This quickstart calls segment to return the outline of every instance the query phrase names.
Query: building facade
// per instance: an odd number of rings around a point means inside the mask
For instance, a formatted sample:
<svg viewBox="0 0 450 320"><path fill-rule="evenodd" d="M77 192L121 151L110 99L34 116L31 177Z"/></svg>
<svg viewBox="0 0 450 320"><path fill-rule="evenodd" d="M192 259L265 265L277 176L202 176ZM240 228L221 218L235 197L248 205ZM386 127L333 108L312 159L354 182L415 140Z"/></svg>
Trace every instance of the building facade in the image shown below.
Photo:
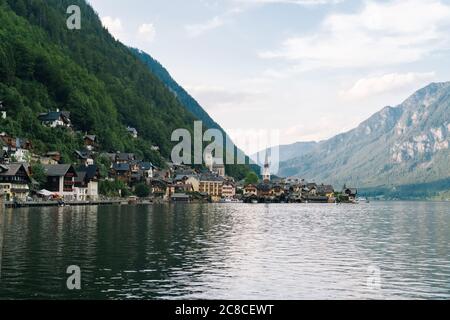
<svg viewBox="0 0 450 320"><path fill-rule="evenodd" d="M22 201L26 201L29 194L29 185L31 181L27 170L23 164L9 164L7 165L0 165L0 188L1 196L3 196L6 201L11 201L15 200Z"/></svg>

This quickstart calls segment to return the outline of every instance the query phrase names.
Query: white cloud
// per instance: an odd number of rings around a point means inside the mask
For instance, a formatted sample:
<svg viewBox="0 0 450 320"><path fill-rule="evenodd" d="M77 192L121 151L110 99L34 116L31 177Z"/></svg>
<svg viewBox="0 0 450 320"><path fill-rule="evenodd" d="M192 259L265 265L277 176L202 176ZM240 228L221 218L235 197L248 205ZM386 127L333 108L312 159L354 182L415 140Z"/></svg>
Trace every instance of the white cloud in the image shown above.
<svg viewBox="0 0 450 320"><path fill-rule="evenodd" d="M259 57L266 58L279 58L294 62L298 71L307 70L318 68L365 67L375 67L414 62L422 59L432 53L445 48L448 42L450 19L450 7L437 0L397 0L383 3L368 0L359 12L351 14L332 14L325 18L317 34L288 38L279 50L262 52Z"/></svg>
<svg viewBox="0 0 450 320"><path fill-rule="evenodd" d="M138 30L138 34L140 38L148 42L152 42L155 38L156 34L156 30L153 24L151 23L145 24L145 23L141 25L140 26Z"/></svg>
<svg viewBox="0 0 450 320"><path fill-rule="evenodd" d="M213 18L204 23L198 24L194 24L185 26L185 29L190 37L195 37L199 36L208 31L215 29L224 25L225 21L223 17L217 16Z"/></svg>
<svg viewBox="0 0 450 320"><path fill-rule="evenodd" d="M215 110L223 109L230 110L230 108L234 108L238 109L242 107L245 102L250 102L248 100L258 96L258 92L243 91L239 91L227 89L223 87L215 86L200 85L198 86L185 86L185 89L189 92L203 105L210 111Z"/></svg>
<svg viewBox="0 0 450 320"><path fill-rule="evenodd" d="M320 5L329 4L335 4L345 1L343 0L234 0L234 2L236 2L248 4L292 4L308 6Z"/></svg>
<svg viewBox="0 0 450 320"><path fill-rule="evenodd" d="M350 89L340 92L340 95L345 98L363 98L374 95L406 88L409 87L416 88L426 84L435 77L435 72L421 73L415 73L411 72L402 74L398 73L393 73L377 76L363 78L357 81Z"/></svg>
<svg viewBox="0 0 450 320"><path fill-rule="evenodd" d="M122 22L120 18L115 18L108 16L106 16L100 19L104 27L108 29L108 30L116 39L120 39L123 35L124 30L123 27Z"/></svg>

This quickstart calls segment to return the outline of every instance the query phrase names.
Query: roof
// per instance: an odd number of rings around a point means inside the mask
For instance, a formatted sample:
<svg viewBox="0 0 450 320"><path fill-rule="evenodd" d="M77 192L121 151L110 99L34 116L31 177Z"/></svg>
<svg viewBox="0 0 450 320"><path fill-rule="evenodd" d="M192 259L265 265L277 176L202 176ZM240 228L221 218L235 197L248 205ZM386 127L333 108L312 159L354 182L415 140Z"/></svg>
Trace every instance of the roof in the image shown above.
<svg viewBox="0 0 450 320"><path fill-rule="evenodd" d="M38 117L39 120L44 121L54 121L58 120L62 117L68 119L70 116L70 112L64 111L50 111L52 112L44 113L40 114Z"/></svg>
<svg viewBox="0 0 450 320"><path fill-rule="evenodd" d="M200 181L217 182L222 182L225 180L221 177L209 174L202 174L200 177Z"/></svg>
<svg viewBox="0 0 450 320"><path fill-rule="evenodd" d="M80 173L84 173L86 181L90 181L94 179L97 175L98 171L98 169L97 165L90 165L88 166L82 166L77 169L77 174Z"/></svg>
<svg viewBox="0 0 450 320"><path fill-rule="evenodd" d="M127 127L127 131L133 133L137 133L137 130L135 128L131 127Z"/></svg>
<svg viewBox="0 0 450 320"><path fill-rule="evenodd" d="M155 167L153 165L151 162L140 162L140 169L143 170L150 170Z"/></svg>
<svg viewBox="0 0 450 320"><path fill-rule="evenodd" d="M348 193L347 190L348 192L349 190L349 194L356 195L357 193L357 189L355 188L345 188L344 191L344 193Z"/></svg>
<svg viewBox="0 0 450 320"><path fill-rule="evenodd" d="M116 156L117 160L120 161L126 161L133 160L135 157L136 156L132 153L117 153Z"/></svg>
<svg viewBox="0 0 450 320"><path fill-rule="evenodd" d="M90 140L94 142L96 141L96 135L85 135L84 138Z"/></svg>
<svg viewBox="0 0 450 320"><path fill-rule="evenodd" d="M13 164L7 164L9 165L1 164L0 167L0 176L15 176L21 168L22 166L26 173L26 168L23 164L19 163L15 163Z"/></svg>
<svg viewBox="0 0 450 320"><path fill-rule="evenodd" d="M266 184L262 183L264 184L259 184L257 187L258 190L263 191L270 191L272 189L272 185L268 184Z"/></svg>
<svg viewBox="0 0 450 320"><path fill-rule="evenodd" d="M74 152L78 157L80 159L88 159L88 157L84 152L77 150L74 151Z"/></svg>
<svg viewBox="0 0 450 320"><path fill-rule="evenodd" d="M333 193L334 191L334 190L333 186L329 185L321 185L317 187L318 192L321 193Z"/></svg>
<svg viewBox="0 0 450 320"><path fill-rule="evenodd" d="M113 165L113 169L116 171L129 171L130 169L130 165L126 163L122 163L118 164L117 163Z"/></svg>
<svg viewBox="0 0 450 320"><path fill-rule="evenodd" d="M65 176L70 169L71 169L76 173L71 164L56 164L54 165L43 165L45 171L48 176Z"/></svg>

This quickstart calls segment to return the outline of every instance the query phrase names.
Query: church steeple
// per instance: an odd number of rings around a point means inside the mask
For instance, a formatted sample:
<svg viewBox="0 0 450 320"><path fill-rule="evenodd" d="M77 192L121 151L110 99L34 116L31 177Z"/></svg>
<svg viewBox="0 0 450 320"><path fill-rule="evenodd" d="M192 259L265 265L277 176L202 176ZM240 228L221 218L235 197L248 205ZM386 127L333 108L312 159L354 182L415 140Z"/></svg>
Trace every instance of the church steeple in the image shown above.
<svg viewBox="0 0 450 320"><path fill-rule="evenodd" d="M271 179L270 168L269 160L269 156L268 151L266 151L265 160L265 162L263 172L263 182L265 183L269 183Z"/></svg>

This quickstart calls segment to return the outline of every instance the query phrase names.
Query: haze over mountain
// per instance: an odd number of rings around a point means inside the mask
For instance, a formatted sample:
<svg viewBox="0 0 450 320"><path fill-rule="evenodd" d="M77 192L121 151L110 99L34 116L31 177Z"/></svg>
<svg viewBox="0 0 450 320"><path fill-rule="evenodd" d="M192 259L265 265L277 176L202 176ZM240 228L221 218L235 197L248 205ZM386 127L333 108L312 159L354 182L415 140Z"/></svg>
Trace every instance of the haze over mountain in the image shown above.
<svg viewBox="0 0 450 320"><path fill-rule="evenodd" d="M296 176L312 180L328 182L340 186L344 184L362 187L387 187L414 184L428 183L441 180L450 177L450 153L449 149L450 135L450 82L444 83L433 83L415 93L401 104L395 107L386 107L362 123L355 129L318 143L315 147L305 154L300 147L301 143L282 147L281 157L286 160L280 164L280 176ZM294 157L295 150L299 150L299 154Z"/></svg>

